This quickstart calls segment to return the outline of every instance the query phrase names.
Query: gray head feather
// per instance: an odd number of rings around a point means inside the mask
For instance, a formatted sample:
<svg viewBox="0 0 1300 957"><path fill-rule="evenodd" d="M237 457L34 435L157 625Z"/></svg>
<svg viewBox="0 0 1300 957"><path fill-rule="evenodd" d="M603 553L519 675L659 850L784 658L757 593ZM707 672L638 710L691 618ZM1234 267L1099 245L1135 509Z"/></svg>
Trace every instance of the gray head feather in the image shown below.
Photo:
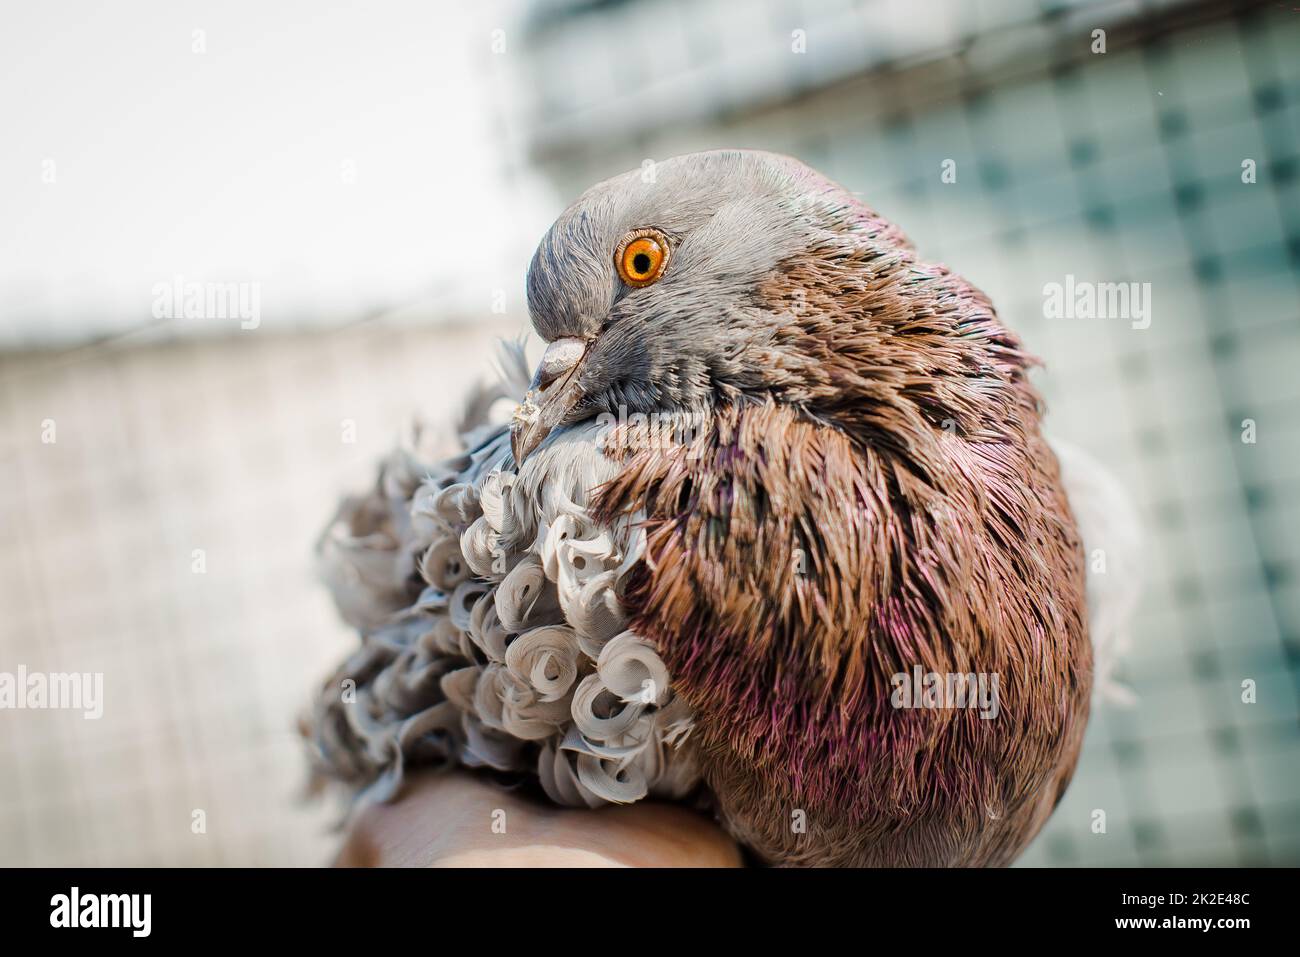
<svg viewBox="0 0 1300 957"><path fill-rule="evenodd" d="M842 189L791 158L752 151L716 151L679 157L656 164L650 178L637 169L590 188L557 220L540 243L528 273L528 299L534 326L543 338L577 337L592 343L578 383L583 399L568 413L567 424L622 407L631 412L704 407L722 396L760 386L762 348L779 323L754 294L760 281L781 261L828 242L823 214L854 202ZM634 289L619 280L613 251L629 230L654 227L668 236L673 248L669 267L659 283Z"/></svg>

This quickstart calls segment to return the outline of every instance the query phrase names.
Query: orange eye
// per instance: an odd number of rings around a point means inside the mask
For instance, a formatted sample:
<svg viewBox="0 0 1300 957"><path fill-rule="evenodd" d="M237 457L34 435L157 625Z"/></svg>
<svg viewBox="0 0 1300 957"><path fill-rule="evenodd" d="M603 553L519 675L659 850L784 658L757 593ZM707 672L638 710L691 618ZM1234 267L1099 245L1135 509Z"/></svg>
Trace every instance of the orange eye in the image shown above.
<svg viewBox="0 0 1300 957"><path fill-rule="evenodd" d="M670 255L666 236L654 229L639 229L631 232L620 242L615 254L615 260L620 278L630 286L638 288L650 285L658 280L665 271Z"/></svg>

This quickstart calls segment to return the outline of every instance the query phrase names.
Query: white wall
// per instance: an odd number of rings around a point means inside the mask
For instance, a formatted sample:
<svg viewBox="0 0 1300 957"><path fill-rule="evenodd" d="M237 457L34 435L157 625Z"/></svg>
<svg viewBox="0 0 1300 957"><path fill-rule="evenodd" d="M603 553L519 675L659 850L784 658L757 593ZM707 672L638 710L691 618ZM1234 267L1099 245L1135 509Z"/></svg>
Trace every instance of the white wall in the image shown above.
<svg viewBox="0 0 1300 957"><path fill-rule="evenodd" d="M515 49L494 56L489 31L512 20L507 5L474 6L385 0L375 3L145 2L122 4L79 2L7 5L0 38L0 347L78 340L135 329L152 321L153 287L180 275L191 281L259 283L264 328L355 317L360 313L425 302L427 317L489 313L495 288L517 297L532 247L558 207L528 175L503 178L516 164L509 121L493 105L514 85ZM219 318L176 322L189 331L230 332Z"/></svg>

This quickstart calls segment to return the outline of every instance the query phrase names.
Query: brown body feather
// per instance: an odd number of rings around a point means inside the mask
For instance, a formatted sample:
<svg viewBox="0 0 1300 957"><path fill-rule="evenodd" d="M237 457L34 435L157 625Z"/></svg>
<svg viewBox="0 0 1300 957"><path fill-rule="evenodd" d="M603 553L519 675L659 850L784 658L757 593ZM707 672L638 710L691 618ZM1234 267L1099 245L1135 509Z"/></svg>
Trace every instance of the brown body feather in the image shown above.
<svg viewBox="0 0 1300 957"><path fill-rule="evenodd" d="M903 244L883 258L849 243L839 251L784 264L762 291L790 319L771 344L771 368L790 370L768 401L724 405L708 429L688 444L640 448L602 495L605 515L645 509L648 557L632 575L624 597L634 629L656 642L678 689L695 711L702 768L725 822L764 858L791 864L974 865L1008 863L1042 825L1073 772L1087 718L1092 664L1085 614L1083 553L1053 455L1039 432L1040 399L1024 374L1029 361L979 292L945 269L918 264ZM1000 714L986 721L974 709L895 709L890 677L919 665L927 672L998 674Z"/></svg>

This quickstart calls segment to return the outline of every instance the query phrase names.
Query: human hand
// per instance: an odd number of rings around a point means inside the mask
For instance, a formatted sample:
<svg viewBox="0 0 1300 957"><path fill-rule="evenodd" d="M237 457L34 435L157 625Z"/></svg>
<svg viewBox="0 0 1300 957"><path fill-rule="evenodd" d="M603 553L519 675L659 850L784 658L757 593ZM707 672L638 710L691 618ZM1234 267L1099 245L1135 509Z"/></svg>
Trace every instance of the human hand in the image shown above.
<svg viewBox="0 0 1300 957"><path fill-rule="evenodd" d="M685 806L647 801L592 810L548 806L506 790L478 776L463 771L425 772L410 777L401 798L390 804L372 804L357 814L335 864L341 866L478 867L581 867L620 866L661 867L736 867L742 864L739 848L714 822Z"/></svg>

